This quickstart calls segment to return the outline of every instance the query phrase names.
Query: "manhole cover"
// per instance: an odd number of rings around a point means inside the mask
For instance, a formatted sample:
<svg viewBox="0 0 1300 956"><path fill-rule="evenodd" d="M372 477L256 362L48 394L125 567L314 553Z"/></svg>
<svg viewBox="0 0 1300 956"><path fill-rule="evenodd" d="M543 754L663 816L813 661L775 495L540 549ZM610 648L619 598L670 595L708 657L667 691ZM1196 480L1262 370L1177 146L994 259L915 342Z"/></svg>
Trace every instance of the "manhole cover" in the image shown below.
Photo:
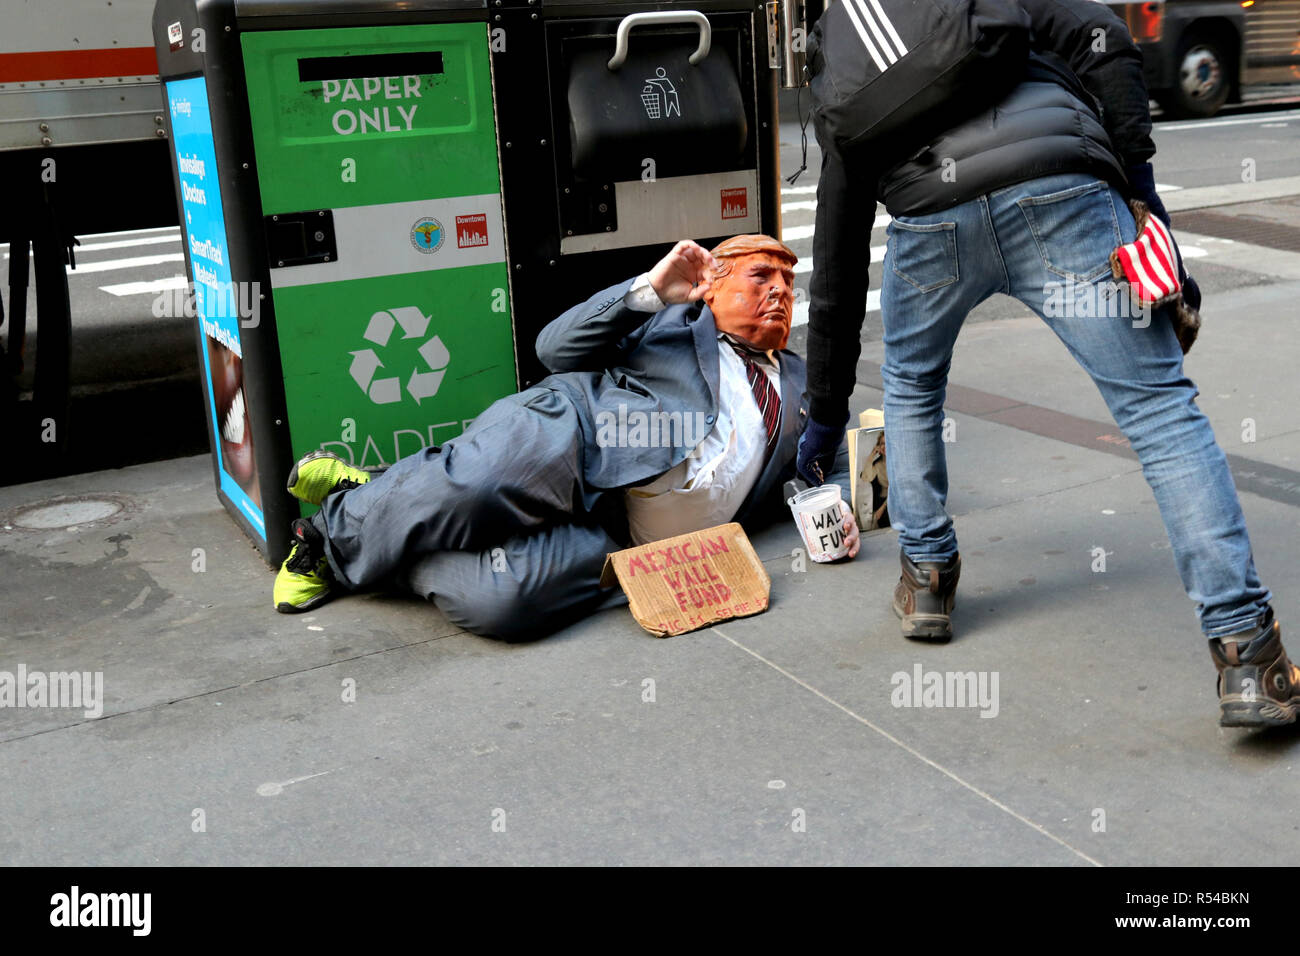
<svg viewBox="0 0 1300 956"><path fill-rule="evenodd" d="M93 497L69 497L49 500L26 506L13 513L5 523L18 528L37 530L59 529L77 526L110 518L123 510L122 503L113 499Z"/></svg>

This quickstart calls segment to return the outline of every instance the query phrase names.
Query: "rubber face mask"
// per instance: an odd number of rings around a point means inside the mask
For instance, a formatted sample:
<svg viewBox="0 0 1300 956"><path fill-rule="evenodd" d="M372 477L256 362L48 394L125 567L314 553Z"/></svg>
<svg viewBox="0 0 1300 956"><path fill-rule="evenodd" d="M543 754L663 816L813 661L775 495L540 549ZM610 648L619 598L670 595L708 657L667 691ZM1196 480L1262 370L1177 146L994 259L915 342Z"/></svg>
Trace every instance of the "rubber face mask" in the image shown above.
<svg viewBox="0 0 1300 956"><path fill-rule="evenodd" d="M782 349L787 343L790 332L794 299L794 273L792 264L772 253L757 253L734 258L731 273L715 281L705 300L712 312L718 329L748 342L759 350Z"/></svg>

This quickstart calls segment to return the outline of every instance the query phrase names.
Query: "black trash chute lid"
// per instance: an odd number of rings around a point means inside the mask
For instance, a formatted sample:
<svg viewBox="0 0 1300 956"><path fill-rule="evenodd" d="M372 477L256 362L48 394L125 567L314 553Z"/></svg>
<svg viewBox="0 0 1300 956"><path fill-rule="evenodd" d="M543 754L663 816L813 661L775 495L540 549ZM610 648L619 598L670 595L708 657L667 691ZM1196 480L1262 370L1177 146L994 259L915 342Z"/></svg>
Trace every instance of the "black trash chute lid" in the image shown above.
<svg viewBox="0 0 1300 956"><path fill-rule="evenodd" d="M688 62L697 45L695 33L639 37L623 65L612 72L608 67L613 39L603 38L571 55L567 91L572 169L581 178L603 181L628 181L642 178L646 159L653 160L655 178L738 169L748 144L748 122L733 61L728 51L717 46L694 67Z"/></svg>

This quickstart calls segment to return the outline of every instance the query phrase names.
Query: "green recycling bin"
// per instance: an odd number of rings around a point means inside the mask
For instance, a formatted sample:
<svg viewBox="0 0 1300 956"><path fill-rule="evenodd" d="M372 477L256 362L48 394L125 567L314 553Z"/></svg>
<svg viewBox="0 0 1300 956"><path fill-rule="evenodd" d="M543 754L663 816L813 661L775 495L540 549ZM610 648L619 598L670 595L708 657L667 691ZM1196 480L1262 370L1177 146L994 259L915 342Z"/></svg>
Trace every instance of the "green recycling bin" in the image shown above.
<svg viewBox="0 0 1300 956"><path fill-rule="evenodd" d="M241 39L268 252L291 443L295 455L323 447L360 466L390 464L406 454L453 437L492 401L516 389L516 380L486 30L482 24L451 23L245 33Z"/></svg>
<svg viewBox="0 0 1300 956"><path fill-rule="evenodd" d="M310 12L292 19L308 28L292 29L259 15L277 9L275 4L159 0L155 25L197 322L219 496L273 563L287 552L287 526L300 507L283 489L289 463L307 452L323 448L360 467L381 466L457 435L488 405L517 387L487 29L483 22L428 22L313 28Z"/></svg>

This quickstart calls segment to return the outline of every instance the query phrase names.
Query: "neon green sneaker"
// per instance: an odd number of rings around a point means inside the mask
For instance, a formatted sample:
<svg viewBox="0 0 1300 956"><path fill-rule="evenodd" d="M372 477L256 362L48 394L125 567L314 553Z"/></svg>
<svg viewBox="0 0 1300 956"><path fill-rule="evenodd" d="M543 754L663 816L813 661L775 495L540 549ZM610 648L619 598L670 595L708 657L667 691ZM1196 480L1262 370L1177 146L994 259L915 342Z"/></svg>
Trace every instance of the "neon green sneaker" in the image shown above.
<svg viewBox="0 0 1300 956"><path fill-rule="evenodd" d="M295 464L288 478L287 489L294 497L310 504L319 506L325 497L336 492L348 490L369 482L372 477L369 473L349 465L334 454L319 450L307 454Z"/></svg>
<svg viewBox="0 0 1300 956"><path fill-rule="evenodd" d="M282 565L274 584L273 600L276 610L282 613L298 613L313 610L333 598L332 573L325 558L323 537L307 519L296 519L293 523L294 544L289 555Z"/></svg>

